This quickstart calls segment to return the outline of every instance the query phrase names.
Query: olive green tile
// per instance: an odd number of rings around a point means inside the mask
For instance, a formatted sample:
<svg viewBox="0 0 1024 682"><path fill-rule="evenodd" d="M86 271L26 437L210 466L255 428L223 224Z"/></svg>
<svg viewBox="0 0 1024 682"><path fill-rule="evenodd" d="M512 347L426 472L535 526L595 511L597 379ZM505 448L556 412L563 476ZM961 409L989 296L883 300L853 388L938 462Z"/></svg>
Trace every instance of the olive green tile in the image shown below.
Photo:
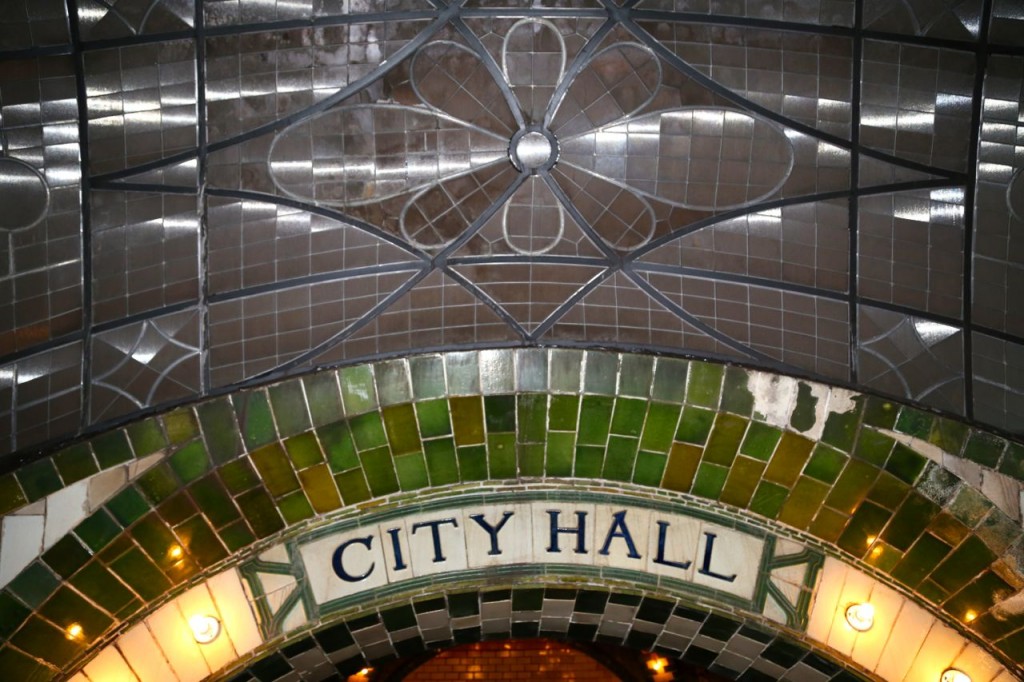
<svg viewBox="0 0 1024 682"><path fill-rule="evenodd" d="M322 447L326 454L328 462L333 472L341 472L360 465L351 431L346 422L337 422L317 428L317 434Z"/></svg>
<svg viewBox="0 0 1024 682"><path fill-rule="evenodd" d="M754 400L753 395L749 389L749 375L747 369L731 366L726 368L721 403L721 409L725 411L743 416L750 417L753 410Z"/></svg>
<svg viewBox="0 0 1024 682"><path fill-rule="evenodd" d="M548 417L547 410L547 395L531 393L517 396L518 441L524 443L543 443L546 439L547 433L546 426Z"/></svg>
<svg viewBox="0 0 1024 682"><path fill-rule="evenodd" d="M602 477L610 480L627 481L631 480L633 468L638 450L639 442L636 438L612 435L609 439L602 473Z"/></svg>
<svg viewBox="0 0 1024 682"><path fill-rule="evenodd" d="M801 381L798 384L797 401L790 418L790 426L798 431L807 431L813 427L817 419L817 409L818 399L813 393L810 385L805 382Z"/></svg>
<svg viewBox="0 0 1024 682"><path fill-rule="evenodd" d="M443 399L435 399L414 404L421 436L425 438L430 438L449 435L452 433L449 412L448 401ZM509 414L514 418L514 411L510 410ZM509 430L514 430L514 425ZM514 405L514 398L511 403Z"/></svg>
<svg viewBox="0 0 1024 682"><path fill-rule="evenodd" d="M125 429L136 457L141 458L166 448L167 441L157 419L151 418L129 424Z"/></svg>
<svg viewBox="0 0 1024 682"><path fill-rule="evenodd" d="M966 485L961 487L957 495L949 507L949 511L958 519L970 528L974 528L989 512L993 505L983 494L972 487Z"/></svg>
<svg viewBox="0 0 1024 682"><path fill-rule="evenodd" d="M390 451L385 447L383 447L361 453L360 457L364 474L374 496L379 496L397 492L399 487L397 476ZM428 455L428 467L429 465L429 453Z"/></svg>
<svg viewBox="0 0 1024 682"><path fill-rule="evenodd" d="M70 583L80 592L111 614L115 614L130 604L135 598L132 592L109 570L98 562L91 562L71 579Z"/></svg>
<svg viewBox="0 0 1024 682"><path fill-rule="evenodd" d="M717 500L725 484L729 469L726 467L706 462L702 462L698 468L695 480L693 484L692 493L696 495L710 499Z"/></svg>
<svg viewBox="0 0 1024 682"><path fill-rule="evenodd" d="M284 450L278 442L263 447L251 453L250 457L267 489L275 498L299 489L298 479Z"/></svg>
<svg viewBox="0 0 1024 682"><path fill-rule="evenodd" d="M423 444L427 470L429 474L430 484L435 486L455 483L459 481L459 473L455 446L451 438L429 441Z"/></svg>
<svg viewBox="0 0 1024 682"><path fill-rule="evenodd" d="M124 527L128 526L151 509L150 505L133 486L128 486L108 501L107 508Z"/></svg>
<svg viewBox="0 0 1024 682"><path fill-rule="evenodd" d="M122 528L105 509L101 508L81 522L74 530L75 535L88 547L94 552L98 551L109 543L121 532Z"/></svg>
<svg viewBox="0 0 1024 682"><path fill-rule="evenodd" d="M873 397L868 397L865 405L863 419L864 423L880 428L887 429L891 429L894 425L899 412L899 405L881 398Z"/></svg>
<svg viewBox="0 0 1024 682"><path fill-rule="evenodd" d="M857 509L851 517L845 530L837 542L838 546L858 557L863 557L891 518L892 512L870 502L865 501Z"/></svg>
<svg viewBox="0 0 1024 682"><path fill-rule="evenodd" d="M1016 592L1011 586L991 571L986 570L976 579L951 596L943 605L943 609L959 620L964 620L967 614L971 612L976 615L986 612L997 602Z"/></svg>
<svg viewBox="0 0 1024 682"><path fill-rule="evenodd" d="M615 401L611 422L610 431L613 434L637 437L641 434L648 405L647 401L633 398L620 398Z"/></svg>
<svg viewBox="0 0 1024 682"><path fill-rule="evenodd" d="M84 640L91 641L106 630L113 622L109 616L98 609L72 589L66 586L62 586L41 606L38 613L62 629L66 629L76 623L82 627Z"/></svg>
<svg viewBox="0 0 1024 682"><path fill-rule="evenodd" d="M578 393L581 386L581 371L583 360L583 355L582 351L570 349L553 349L550 354L549 374L551 391L557 393Z"/></svg>
<svg viewBox="0 0 1024 682"><path fill-rule="evenodd" d="M119 579L130 587L134 592L147 601L153 601L165 593L172 585L165 576L156 566L140 549L133 548L111 562L109 567L117 575Z"/></svg>
<svg viewBox="0 0 1024 682"><path fill-rule="evenodd" d="M721 502L733 505L742 508L746 508L750 501L760 481L766 465L761 461L742 456L736 458L731 467L724 487L719 498Z"/></svg>
<svg viewBox="0 0 1024 682"><path fill-rule="evenodd" d="M429 486L429 482L426 464L423 454L419 452L397 456L394 460L399 483L403 491L413 490Z"/></svg>
<svg viewBox="0 0 1024 682"><path fill-rule="evenodd" d="M715 420L713 428L704 451L704 461L727 467L731 466L744 435L748 424L747 419L726 413L719 413Z"/></svg>
<svg viewBox="0 0 1024 682"><path fill-rule="evenodd" d="M152 504L157 504L175 493L178 489L180 484L168 462L164 461L159 463L140 476L136 481L136 486Z"/></svg>
<svg viewBox="0 0 1024 682"><path fill-rule="evenodd" d="M19 573L9 584L8 589L32 609L36 609L52 594L57 590L61 583L59 578L41 562L35 560Z"/></svg>
<svg viewBox="0 0 1024 682"><path fill-rule="evenodd" d="M984 542L975 536L969 536L933 571L929 576L930 580L942 588L950 592L955 592L974 579L995 560L996 555L986 546Z"/></svg>
<svg viewBox="0 0 1024 682"><path fill-rule="evenodd" d="M854 451L856 457L879 467L883 466L888 460L890 454L895 444L895 440L888 436L868 428L863 428L860 433Z"/></svg>
<svg viewBox="0 0 1024 682"><path fill-rule="evenodd" d="M357 450L361 452L387 445L387 436L384 427L381 414L377 412L370 412L352 418L349 422L350 427Z"/></svg>
<svg viewBox="0 0 1024 682"><path fill-rule="evenodd" d="M450 395L461 395L476 394L480 392L479 369L479 358L477 352L457 352L444 355L446 376Z"/></svg>
<svg viewBox="0 0 1024 682"><path fill-rule="evenodd" d="M316 437L313 432L309 431L286 439L284 443L285 449L296 470L300 470L324 462L324 456Z"/></svg>
<svg viewBox="0 0 1024 682"><path fill-rule="evenodd" d="M99 471L99 467L96 462L91 449L87 443L81 443L65 449L54 455L53 460L61 478L66 486L86 478Z"/></svg>
<svg viewBox="0 0 1024 682"><path fill-rule="evenodd" d="M17 478L12 474L7 474L0 477L0 514L4 514L20 507L27 503L27 498L22 490Z"/></svg>
<svg viewBox="0 0 1024 682"><path fill-rule="evenodd" d="M455 441L460 446L481 444L485 442L485 436L482 399L476 395L469 397L454 397L449 399L450 411Z"/></svg>
<svg viewBox="0 0 1024 682"><path fill-rule="evenodd" d="M542 443L517 443L517 463L519 475L529 477L539 477L544 475L544 465L545 445Z"/></svg>
<svg viewBox="0 0 1024 682"><path fill-rule="evenodd" d="M698 447L681 443L675 443L671 449L662 484L666 488L683 492L688 492L691 488L696 471L701 459L702 449Z"/></svg>
<svg viewBox="0 0 1024 682"><path fill-rule="evenodd" d="M240 514L232 499L218 477L211 475L197 481L189 488L189 492L196 504L216 528L220 528L240 519Z"/></svg>
<svg viewBox="0 0 1024 682"><path fill-rule="evenodd" d="M457 457L459 470L463 481L479 481L488 479L488 469L487 448L478 444L477 446L466 446L457 448Z"/></svg>
<svg viewBox="0 0 1024 682"><path fill-rule="evenodd" d="M721 394L724 374L724 367L721 365L702 362L691 362L689 367L686 398L686 403L711 408L718 408Z"/></svg>
<svg viewBox="0 0 1024 682"><path fill-rule="evenodd" d="M176 525L196 514L199 513L199 509L188 494L184 490L167 499L158 506L157 510L161 517L170 525Z"/></svg>
<svg viewBox="0 0 1024 682"><path fill-rule="evenodd" d="M543 349L521 349L516 352L516 390L523 392L542 392L546 393L548 388L547 383L548 368L547 363L547 351Z"/></svg>
<svg viewBox="0 0 1024 682"><path fill-rule="evenodd" d="M901 410L894 427L895 431L903 433L925 440L927 439L931 431L934 419L933 415L927 413L905 405Z"/></svg>
<svg viewBox="0 0 1024 682"><path fill-rule="evenodd" d="M1021 524L998 508L993 508L976 529L977 536L984 541L986 545L999 554L1006 552L1021 537L1022 531Z"/></svg>
<svg viewBox="0 0 1024 682"><path fill-rule="evenodd" d="M714 422L716 413L712 411L694 407L688 405L683 409L675 437L675 440L688 443L703 445L706 441Z"/></svg>
<svg viewBox="0 0 1024 682"><path fill-rule="evenodd" d="M578 444L583 445L605 445L608 436L614 403L613 399L605 396L591 395L585 395L581 402L579 423Z"/></svg>
<svg viewBox="0 0 1024 682"><path fill-rule="evenodd" d="M371 498L371 494L363 473L362 469L353 469L348 471L335 475L335 481L343 500L344 504L349 505L357 504Z"/></svg>
<svg viewBox="0 0 1024 682"><path fill-rule="evenodd" d="M903 502L912 488L887 472L881 472L868 492L868 499L891 511L895 511Z"/></svg>
<svg viewBox="0 0 1024 682"><path fill-rule="evenodd" d="M959 454L970 430L966 424L948 418L936 418L928 438L929 442L952 454Z"/></svg>
<svg viewBox="0 0 1024 682"><path fill-rule="evenodd" d="M33 502L61 489L63 485L56 468L50 458L45 458L21 467L16 473L17 478L29 502Z"/></svg>
<svg viewBox="0 0 1024 682"><path fill-rule="evenodd" d="M678 404L658 403L651 403L648 408L641 438L641 449L654 452L667 453L671 447L681 413L681 408Z"/></svg>
<svg viewBox="0 0 1024 682"><path fill-rule="evenodd" d="M636 484L650 486L658 486L660 483L667 464L668 456L664 453L641 450L638 454L636 460L633 473L632 482Z"/></svg>
<svg viewBox="0 0 1024 682"><path fill-rule="evenodd" d="M580 397L573 395L554 395L550 397L549 410L549 419L548 428L553 431L577 431L580 403Z"/></svg>
<svg viewBox="0 0 1024 682"><path fill-rule="evenodd" d="M924 469L927 459L910 448L900 443L895 446L888 460L885 465L885 469L906 483L913 484Z"/></svg>
<svg viewBox="0 0 1024 682"><path fill-rule="evenodd" d="M789 493L788 488L763 480L758 486L748 508L755 513L770 519L776 518L780 511Z"/></svg>
<svg viewBox="0 0 1024 682"><path fill-rule="evenodd" d="M996 643L996 647L1018 664L1024 664L1024 628L1013 634L1002 639Z"/></svg>
<svg viewBox="0 0 1024 682"><path fill-rule="evenodd" d="M220 540L229 551L236 552L247 547L254 542L256 538L243 519L218 530Z"/></svg>
<svg viewBox="0 0 1024 682"><path fill-rule="evenodd" d="M11 680L16 680L36 682L43 682L53 679L57 676L56 670L41 663L12 647L3 645L0 649L0 667Z"/></svg>
<svg viewBox="0 0 1024 682"><path fill-rule="evenodd" d="M684 402L689 365L688 361L671 358L658 358L655 370L651 396L654 400L674 403L678 404Z"/></svg>
<svg viewBox="0 0 1024 682"><path fill-rule="evenodd" d="M258 487L236 496L236 501L253 532L260 538L266 537L282 529L284 525L277 508L269 494L262 487Z"/></svg>
<svg viewBox="0 0 1024 682"><path fill-rule="evenodd" d="M574 433L562 432L553 432L548 435L545 462L545 472L547 476L566 477L572 476L575 457L576 437Z"/></svg>
<svg viewBox="0 0 1024 682"><path fill-rule="evenodd" d="M332 371L325 371L303 377L302 380L306 395L311 420L314 427L318 427L333 423L344 418L344 411L336 373Z"/></svg>
<svg viewBox="0 0 1024 682"><path fill-rule="evenodd" d="M392 452L396 455L420 451L421 444L415 412L412 404L406 403L398 405L393 405L382 409L382 415L386 431Z"/></svg>
<svg viewBox="0 0 1024 682"><path fill-rule="evenodd" d="M267 444L276 439L277 435L268 397L263 390L238 393L230 397L246 448L251 450Z"/></svg>
<svg viewBox="0 0 1024 682"><path fill-rule="evenodd" d="M171 444L180 444L188 441L199 435L199 424L190 408L181 408L163 415L162 419L168 439Z"/></svg>
<svg viewBox="0 0 1024 682"><path fill-rule="evenodd" d="M883 541L878 540L873 545L864 560L870 565L877 569L886 573L890 573L903 557L903 552L894 548Z"/></svg>
<svg viewBox="0 0 1024 682"><path fill-rule="evenodd" d="M410 358L410 367L413 395L416 400L443 397L446 393L445 370L443 361L440 356L423 356Z"/></svg>
<svg viewBox="0 0 1024 682"><path fill-rule="evenodd" d="M342 502L330 471L326 464L322 463L303 470L299 474L300 481L313 509L319 514L327 513L341 507Z"/></svg>
<svg viewBox="0 0 1024 682"><path fill-rule="evenodd" d="M647 355L624 354L621 358L620 370L619 395L647 398L651 395L654 364L654 358Z"/></svg>
<svg viewBox="0 0 1024 682"><path fill-rule="evenodd" d="M975 430L971 435L964 449L963 456L967 459L987 467L996 468L1003 451L1006 446L1006 441L996 436Z"/></svg>
<svg viewBox="0 0 1024 682"><path fill-rule="evenodd" d="M600 478L602 474L605 452L604 446L585 446L577 445L575 453L574 470L575 476L579 478Z"/></svg>
<svg viewBox="0 0 1024 682"><path fill-rule="evenodd" d="M0 592L0 638L6 639L10 637L27 618L31 614L31 610L25 606L17 599L8 592Z"/></svg>
<svg viewBox="0 0 1024 682"><path fill-rule="evenodd" d="M235 458L243 452L243 445L235 421L234 412L227 398L210 401L199 405L196 410L201 424L208 451L215 464L223 464Z"/></svg>
<svg viewBox="0 0 1024 682"><path fill-rule="evenodd" d="M290 525L298 523L314 516L314 511L303 491L300 490L285 496L277 501L281 515L284 519L286 524Z"/></svg>
<svg viewBox="0 0 1024 682"><path fill-rule="evenodd" d="M115 430L97 436L92 439L91 444L100 469L107 469L114 466L134 459L134 454L126 434L121 430Z"/></svg>
<svg viewBox="0 0 1024 682"><path fill-rule="evenodd" d="M867 495L878 476L879 470L868 463L855 459L849 459L835 484L825 503L834 509L847 513L852 513Z"/></svg>
<svg viewBox="0 0 1024 682"><path fill-rule="evenodd" d="M259 484L259 477L248 458L242 458L218 468L218 474L227 489L234 495L251 489Z"/></svg>
<svg viewBox="0 0 1024 682"><path fill-rule="evenodd" d="M931 533L951 546L957 546L971 531L970 529L946 510L942 510L933 518L927 529Z"/></svg>
<svg viewBox="0 0 1024 682"><path fill-rule="evenodd" d="M410 402L412 398L412 394L409 371L405 360L397 359L378 363L375 368L376 387L380 404L384 406Z"/></svg>
<svg viewBox="0 0 1024 682"><path fill-rule="evenodd" d="M923 534L914 544L892 571L893 577L909 587L916 588L921 582L951 551L951 547L937 538L929 534Z"/></svg>
<svg viewBox="0 0 1024 682"><path fill-rule="evenodd" d="M821 507L818 511L813 521L808 529L813 535L827 542L832 543L836 542L844 530L849 517L846 515L827 507Z"/></svg>
<svg viewBox="0 0 1024 682"><path fill-rule="evenodd" d="M1024 480L1024 445L1015 443L1009 443L1007 449L1004 454L998 468L999 472L1019 480Z"/></svg>
<svg viewBox="0 0 1024 682"><path fill-rule="evenodd" d="M202 476L212 468L205 448L202 442L196 441L185 446L170 456L169 461L171 468L180 480L186 484Z"/></svg>
<svg viewBox="0 0 1024 682"><path fill-rule="evenodd" d="M834 483L840 474L848 458L846 455L826 445L820 443L815 446L810 459L804 469L806 475L828 484Z"/></svg>
<svg viewBox="0 0 1024 682"><path fill-rule="evenodd" d="M20 630L11 638L10 643L22 651L49 663L60 669L69 663L86 647L84 642L67 638L62 630L48 623L38 616L33 616L27 620ZM2 660L12 668L4 667L4 674L8 675L16 670L20 673L40 669L32 662L28 662L18 657L14 650L6 647L0 651L10 651L8 655L2 655ZM14 679L32 680L32 677Z"/></svg>
<svg viewBox="0 0 1024 682"><path fill-rule="evenodd" d="M584 392L590 394L615 395L617 391L618 369L618 355L610 353L587 351L585 358L584 381Z"/></svg>
<svg viewBox="0 0 1024 682"><path fill-rule="evenodd" d="M764 475L766 480L788 487L794 484L809 459L814 443L801 435L785 432L782 436L769 463Z"/></svg>
<svg viewBox="0 0 1024 682"><path fill-rule="evenodd" d="M371 367L367 365L357 365L339 370L339 382L342 393L344 408L348 415L357 415L377 409L378 403L375 383Z"/></svg>
<svg viewBox="0 0 1024 682"><path fill-rule="evenodd" d="M178 545L177 539L161 518L155 513L151 513L140 519L131 529L130 534L143 549L154 561L157 565L165 567L174 562L169 556L169 552Z"/></svg>
<svg viewBox="0 0 1024 682"><path fill-rule="evenodd" d="M513 478L517 475L515 438L514 434L499 434L490 434L487 439L487 448L489 461L490 477L494 479L502 479Z"/></svg>
<svg viewBox="0 0 1024 682"><path fill-rule="evenodd" d="M516 432L516 395L489 395L484 398L486 428L488 433L505 432ZM444 420L448 420L447 404L445 402Z"/></svg>
<svg viewBox="0 0 1024 682"><path fill-rule="evenodd" d="M862 400L858 398L854 398L855 407L849 411L841 413L835 412L829 413L822 432L821 440L826 443L845 453L851 452L861 424Z"/></svg>
<svg viewBox="0 0 1024 682"><path fill-rule="evenodd" d="M769 461L774 450L781 437L782 433L779 429L759 422L751 422L740 448L741 453L765 462Z"/></svg>
<svg viewBox="0 0 1024 682"><path fill-rule="evenodd" d="M807 476L801 476L793 487L777 518L781 522L802 530L807 530L829 490L827 485Z"/></svg>

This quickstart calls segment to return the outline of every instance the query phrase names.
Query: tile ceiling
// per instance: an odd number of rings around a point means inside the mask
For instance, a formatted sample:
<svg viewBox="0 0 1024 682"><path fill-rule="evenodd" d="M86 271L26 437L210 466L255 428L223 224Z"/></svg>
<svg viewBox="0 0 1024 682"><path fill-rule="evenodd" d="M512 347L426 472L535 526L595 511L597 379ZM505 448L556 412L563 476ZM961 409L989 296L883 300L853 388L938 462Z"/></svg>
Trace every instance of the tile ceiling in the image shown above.
<svg viewBox="0 0 1024 682"><path fill-rule="evenodd" d="M322 366L443 348L548 345L646 350L729 360L879 392L1019 435L1024 425L1024 299L1011 294L1024 284L1024 112L1024 12L1015 0L810 0L578 0L536 3L495 0L7 0L0 21L0 447L9 468L42 446L175 404Z"/></svg>

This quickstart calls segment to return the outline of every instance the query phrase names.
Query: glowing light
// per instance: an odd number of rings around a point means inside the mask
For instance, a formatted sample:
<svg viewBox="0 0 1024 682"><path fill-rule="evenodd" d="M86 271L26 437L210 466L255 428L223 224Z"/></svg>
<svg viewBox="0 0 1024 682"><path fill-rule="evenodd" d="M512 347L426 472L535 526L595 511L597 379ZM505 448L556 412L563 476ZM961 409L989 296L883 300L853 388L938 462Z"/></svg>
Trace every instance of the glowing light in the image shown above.
<svg viewBox="0 0 1024 682"><path fill-rule="evenodd" d="M206 644L215 640L220 633L221 627L220 621L216 617L208 615L194 615L189 620L189 625L192 631L194 639L201 644Z"/></svg>
<svg viewBox="0 0 1024 682"><path fill-rule="evenodd" d="M877 540L877 536L873 535L869 535L866 540L867 547L871 547Z"/></svg>
<svg viewBox="0 0 1024 682"><path fill-rule="evenodd" d="M940 678L940 682L971 682L970 676L960 670L953 668L949 668L943 672Z"/></svg>
<svg viewBox="0 0 1024 682"><path fill-rule="evenodd" d="M855 630L859 632L864 632L870 629L874 623L874 607L869 603L864 602L850 605L846 610L845 616L848 624Z"/></svg>
<svg viewBox="0 0 1024 682"><path fill-rule="evenodd" d="M969 623L975 620L978 614L974 610L969 610L965 613L964 620L965 622Z"/></svg>
<svg viewBox="0 0 1024 682"><path fill-rule="evenodd" d="M67 639L72 640L76 640L82 637L83 633L83 629L81 625L77 623L73 623L67 627L66 631L66 635Z"/></svg>
<svg viewBox="0 0 1024 682"><path fill-rule="evenodd" d="M179 545L172 545L168 551L168 556L171 560L176 561L182 559L184 555L183 548Z"/></svg>
<svg viewBox="0 0 1024 682"><path fill-rule="evenodd" d="M655 673L660 673L664 671L668 661L665 658L657 656L652 656L647 663L647 667Z"/></svg>

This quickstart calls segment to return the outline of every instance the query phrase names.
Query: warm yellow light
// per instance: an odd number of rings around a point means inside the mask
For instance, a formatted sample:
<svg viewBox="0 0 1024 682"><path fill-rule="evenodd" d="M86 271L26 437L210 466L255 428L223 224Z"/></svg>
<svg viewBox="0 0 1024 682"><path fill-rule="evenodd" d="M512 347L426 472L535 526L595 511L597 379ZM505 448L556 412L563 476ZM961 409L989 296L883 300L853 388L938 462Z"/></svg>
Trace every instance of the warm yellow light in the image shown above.
<svg viewBox="0 0 1024 682"><path fill-rule="evenodd" d="M66 635L67 639L72 640L76 640L81 637L83 633L83 629L81 625L77 623L73 623L67 627L66 631Z"/></svg>
<svg viewBox="0 0 1024 682"><path fill-rule="evenodd" d="M182 547L179 545L172 545L168 552L168 557L172 560L176 561L182 558L184 554Z"/></svg>
<svg viewBox="0 0 1024 682"><path fill-rule="evenodd" d="M195 641L201 644L206 644L215 640L220 633L221 627L220 621L216 617L202 614L192 616L189 620L189 625L192 631Z"/></svg>
<svg viewBox="0 0 1024 682"><path fill-rule="evenodd" d="M973 621L977 618L977 613L972 610L968 610L965 614L964 619L965 622L969 623Z"/></svg>
<svg viewBox="0 0 1024 682"><path fill-rule="evenodd" d="M874 623L874 608L869 602L850 604L846 610L845 616L847 623L855 630L859 632L864 632L870 629Z"/></svg>
<svg viewBox="0 0 1024 682"><path fill-rule="evenodd" d="M866 542L867 546L870 547L877 541L877 536L873 535L871 535L867 537Z"/></svg>
<svg viewBox="0 0 1024 682"><path fill-rule="evenodd" d="M874 547L871 551L870 555L872 559L877 559L883 552L883 547L880 545Z"/></svg>
<svg viewBox="0 0 1024 682"><path fill-rule="evenodd" d="M660 657L654 656L648 660L647 667L655 673L659 673L663 672L667 664L667 659Z"/></svg>
<svg viewBox="0 0 1024 682"><path fill-rule="evenodd" d="M940 678L940 682L971 682L970 676L960 670L953 668L949 668L943 672Z"/></svg>

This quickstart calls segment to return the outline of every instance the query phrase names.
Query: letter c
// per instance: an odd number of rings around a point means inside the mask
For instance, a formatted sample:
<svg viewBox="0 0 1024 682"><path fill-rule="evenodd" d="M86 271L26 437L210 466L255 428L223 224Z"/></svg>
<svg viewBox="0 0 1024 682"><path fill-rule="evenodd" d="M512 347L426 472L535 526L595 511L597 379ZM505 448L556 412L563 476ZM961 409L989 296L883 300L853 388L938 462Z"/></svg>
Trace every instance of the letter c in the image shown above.
<svg viewBox="0 0 1024 682"><path fill-rule="evenodd" d="M367 578L373 571L375 567L375 562L371 564L364 574L356 576L349 574L345 569L343 565L343 554L348 547L354 544L360 544L366 547L369 551L372 547L373 535L360 538L354 538L347 541L338 546L334 552L332 558L332 567L337 576L343 580L349 582L358 582Z"/></svg>

